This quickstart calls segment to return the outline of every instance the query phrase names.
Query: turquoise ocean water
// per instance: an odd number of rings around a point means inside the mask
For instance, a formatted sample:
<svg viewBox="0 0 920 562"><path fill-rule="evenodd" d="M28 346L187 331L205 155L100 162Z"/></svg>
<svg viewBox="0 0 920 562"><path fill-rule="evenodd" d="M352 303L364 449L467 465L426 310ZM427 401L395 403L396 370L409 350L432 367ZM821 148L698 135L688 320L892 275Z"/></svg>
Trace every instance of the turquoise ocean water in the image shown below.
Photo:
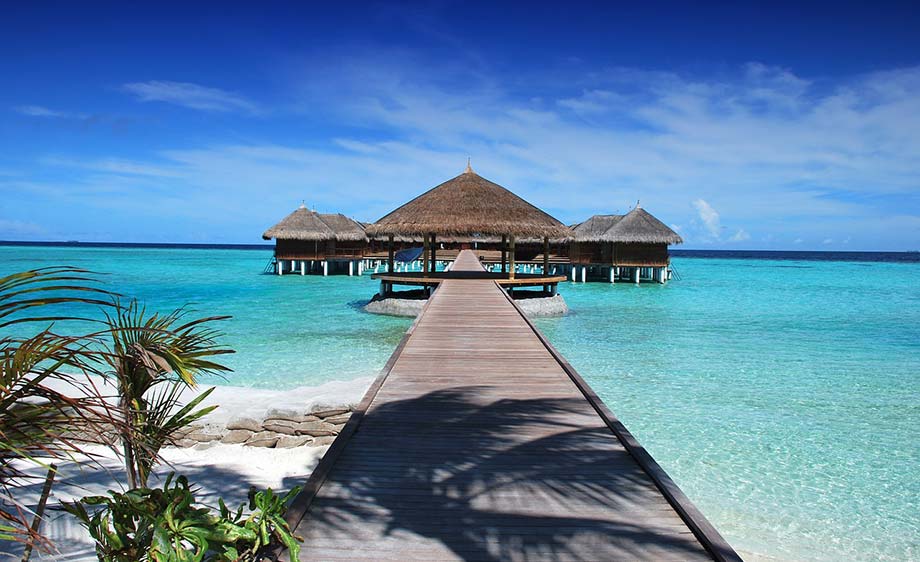
<svg viewBox="0 0 920 562"><path fill-rule="evenodd" d="M674 263L682 278L667 285L562 284L559 288L573 312L568 317L538 321L541 329L737 549L783 560L920 560L920 328L920 263L676 257ZM231 314L224 324L225 342L238 351L226 361L235 371L218 383L280 389L377 374L409 324L409 320L368 315L359 310L377 288L370 278L260 275L271 254L268 250L47 247L0 246L0 274L49 265L75 265L107 273L108 287L143 300L153 309L166 310L189 303L202 314Z"/></svg>

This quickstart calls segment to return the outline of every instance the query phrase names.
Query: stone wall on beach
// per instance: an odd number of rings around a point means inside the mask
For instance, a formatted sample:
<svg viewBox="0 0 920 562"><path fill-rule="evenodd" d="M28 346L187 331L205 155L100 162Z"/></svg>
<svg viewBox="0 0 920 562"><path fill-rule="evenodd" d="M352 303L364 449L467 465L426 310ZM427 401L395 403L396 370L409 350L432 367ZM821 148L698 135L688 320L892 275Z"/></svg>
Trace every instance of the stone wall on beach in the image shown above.
<svg viewBox="0 0 920 562"><path fill-rule="evenodd" d="M331 444L351 415L351 409L340 408L336 409L315 410L302 413L292 410L270 410L263 420L247 417L234 418L223 427L212 425L191 425L172 436L177 447L191 447L202 444L216 443L227 444L240 444L253 447L276 448L290 448L304 446L325 446Z"/></svg>

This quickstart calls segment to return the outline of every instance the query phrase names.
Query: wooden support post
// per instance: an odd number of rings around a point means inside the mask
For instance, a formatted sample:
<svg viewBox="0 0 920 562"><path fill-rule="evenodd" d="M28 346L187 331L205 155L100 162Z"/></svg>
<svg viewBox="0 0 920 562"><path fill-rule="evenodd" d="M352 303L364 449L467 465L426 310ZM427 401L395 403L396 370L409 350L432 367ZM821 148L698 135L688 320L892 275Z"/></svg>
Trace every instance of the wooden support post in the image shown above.
<svg viewBox="0 0 920 562"><path fill-rule="evenodd" d="M424 239L423 246L423 255L422 260L423 276L428 278L429 274L429 264L430 246L430 242L429 235L425 234L423 238Z"/></svg>
<svg viewBox="0 0 920 562"><path fill-rule="evenodd" d="M276 260L276 267L277 275L281 276L282 274L283 276L283 260Z"/></svg>
<svg viewBox="0 0 920 562"><path fill-rule="evenodd" d="M506 274L507 269L506 265L507 255L507 236L503 235L501 241L501 272Z"/></svg>
<svg viewBox="0 0 920 562"><path fill-rule="evenodd" d="M301 260L300 265L301 274L303 277L306 273L306 262L305 260Z"/></svg>
<svg viewBox="0 0 920 562"><path fill-rule="evenodd" d="M572 265L571 267L570 265L570 273L571 281L574 282L576 281L576 276L577 266Z"/></svg>
<svg viewBox="0 0 920 562"><path fill-rule="evenodd" d="M546 276L549 271L549 237L544 237L543 252L543 275Z"/></svg>
<svg viewBox="0 0 920 562"><path fill-rule="evenodd" d="M349 259L348 266L348 274L349 276L353 276L354 272L354 262L350 260Z"/></svg>
<svg viewBox="0 0 920 562"><path fill-rule="evenodd" d="M609 281L611 284L615 283L615 270L613 266L612 265L609 269Z"/></svg>
<svg viewBox="0 0 920 562"><path fill-rule="evenodd" d="M431 272L436 274L437 270L437 257L436 236L433 232L431 235L431 243L430 241L431 249L430 248L431 255Z"/></svg>
<svg viewBox="0 0 920 562"><path fill-rule="evenodd" d="M327 276L328 274L329 264L329 260L324 260L323 263L323 276Z"/></svg>
<svg viewBox="0 0 920 562"><path fill-rule="evenodd" d="M637 286L640 282L640 269L641 268L638 267L634 268L634 281Z"/></svg>
<svg viewBox="0 0 920 562"><path fill-rule="evenodd" d="M581 271L581 282L584 283L586 282L587 266L582 266Z"/></svg>
<svg viewBox="0 0 920 562"><path fill-rule="evenodd" d="M394 242L394 235L390 234L388 237L388 252L387 267L386 272L391 274L394 270L394 250L393 246Z"/></svg>
<svg viewBox="0 0 920 562"><path fill-rule="evenodd" d="M509 259L509 279L515 279L515 271L516 267L515 262L515 236L510 236Z"/></svg>

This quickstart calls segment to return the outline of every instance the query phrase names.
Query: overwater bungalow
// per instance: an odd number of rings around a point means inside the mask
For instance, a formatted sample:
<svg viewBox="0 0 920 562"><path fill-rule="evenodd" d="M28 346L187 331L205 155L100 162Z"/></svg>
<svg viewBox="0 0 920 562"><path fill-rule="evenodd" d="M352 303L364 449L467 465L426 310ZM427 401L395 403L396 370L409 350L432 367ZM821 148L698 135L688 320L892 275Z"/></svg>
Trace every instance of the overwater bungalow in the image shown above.
<svg viewBox="0 0 920 562"><path fill-rule="evenodd" d="M264 232L262 236L265 240L275 239L276 243L275 247L273 269L279 276L285 273L314 274L328 275L333 273L362 274L363 259L368 246L368 241L363 224L341 214L331 214L319 213L302 205L278 223Z"/></svg>
<svg viewBox="0 0 920 562"><path fill-rule="evenodd" d="M636 208L624 215L596 215L581 223L573 226L575 234L569 248L569 258L572 265L571 281L602 280L609 282L626 281L637 283L644 281L666 283L670 277L668 245L683 243L682 238L673 230L637 204Z"/></svg>
<svg viewBox="0 0 920 562"><path fill-rule="evenodd" d="M499 243L501 271L507 275L507 282L525 284L525 279L516 280L516 252L517 240L530 239L542 242L544 259L543 272L549 271L549 247L551 239L569 239L573 233L567 226L505 188L479 175L468 165L464 172L420 195L367 227L368 236L386 240L388 249L387 272L394 272L394 249L398 239L423 239L423 267L419 282L425 284L436 270L438 243L446 241L454 248L468 248L481 240ZM400 284L400 278L391 275L381 279L381 294L389 293L394 283Z"/></svg>

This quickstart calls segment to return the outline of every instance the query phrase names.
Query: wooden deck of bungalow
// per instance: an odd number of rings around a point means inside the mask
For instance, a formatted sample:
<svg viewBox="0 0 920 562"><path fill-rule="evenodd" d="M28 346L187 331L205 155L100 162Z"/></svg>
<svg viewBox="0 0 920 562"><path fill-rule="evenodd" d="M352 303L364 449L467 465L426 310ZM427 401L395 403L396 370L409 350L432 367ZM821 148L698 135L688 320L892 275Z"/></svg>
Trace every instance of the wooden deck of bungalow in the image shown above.
<svg viewBox="0 0 920 562"><path fill-rule="evenodd" d="M455 279L442 282L289 510L288 520L304 540L301 560L741 560L735 552L492 279ZM482 269L473 252L463 251L453 269L470 271Z"/></svg>

